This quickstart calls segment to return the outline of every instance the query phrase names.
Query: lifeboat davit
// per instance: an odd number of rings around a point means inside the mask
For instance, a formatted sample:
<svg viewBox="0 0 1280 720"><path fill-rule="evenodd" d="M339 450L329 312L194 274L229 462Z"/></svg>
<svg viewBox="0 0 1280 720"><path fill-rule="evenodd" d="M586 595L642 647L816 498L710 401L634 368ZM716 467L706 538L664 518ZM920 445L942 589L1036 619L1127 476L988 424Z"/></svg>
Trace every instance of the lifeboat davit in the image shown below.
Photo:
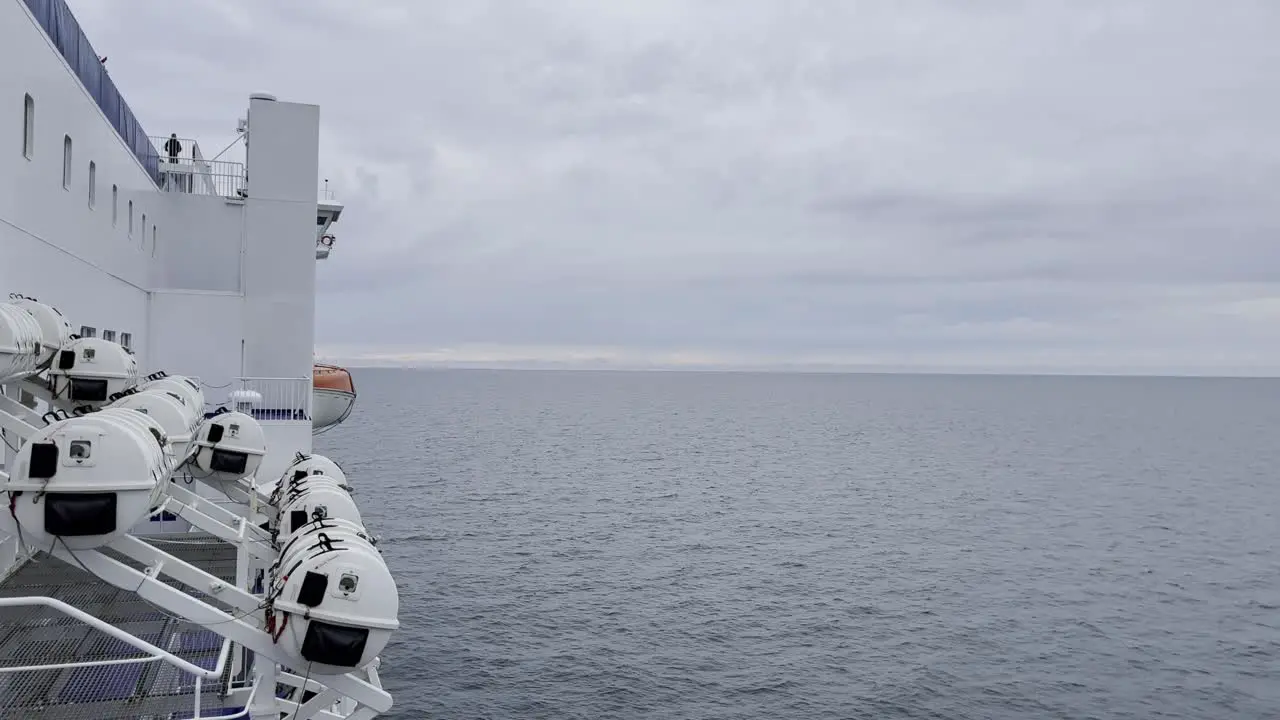
<svg viewBox="0 0 1280 720"><path fill-rule="evenodd" d="M352 411L356 398L356 394L350 372L344 368L331 365L315 364L313 368L313 399L312 408L313 432L327 429L343 422Z"/></svg>

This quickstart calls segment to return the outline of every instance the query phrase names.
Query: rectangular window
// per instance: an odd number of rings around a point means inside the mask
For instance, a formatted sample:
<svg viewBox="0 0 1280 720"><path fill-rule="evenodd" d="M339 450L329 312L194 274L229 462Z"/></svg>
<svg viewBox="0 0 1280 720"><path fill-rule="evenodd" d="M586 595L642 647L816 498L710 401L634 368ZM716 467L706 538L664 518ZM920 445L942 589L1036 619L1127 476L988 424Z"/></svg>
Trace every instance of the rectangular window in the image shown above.
<svg viewBox="0 0 1280 720"><path fill-rule="evenodd" d="M35 111L33 98L27 93L24 98L23 153L28 160L32 159L34 152L35 137L34 132Z"/></svg>
<svg viewBox="0 0 1280 720"><path fill-rule="evenodd" d="M156 250L157 232L157 228L154 224L152 227L151 248L151 254L154 258Z"/></svg>
<svg viewBox="0 0 1280 720"><path fill-rule="evenodd" d="M97 336L97 332L96 328L89 326L81 326L79 335L83 338L93 338Z"/></svg>
<svg viewBox="0 0 1280 720"><path fill-rule="evenodd" d="M130 200L128 203L128 231L129 237L133 237L134 221L133 202Z"/></svg>
<svg viewBox="0 0 1280 720"><path fill-rule="evenodd" d="M96 205L96 164L92 160L89 164L89 181L88 204L91 209Z"/></svg>
<svg viewBox="0 0 1280 720"><path fill-rule="evenodd" d="M121 332L120 337L119 344L127 349L131 349L132 343L132 337L131 333L127 332Z"/></svg>
<svg viewBox="0 0 1280 720"><path fill-rule="evenodd" d="M118 219L118 185L112 185L112 223L113 227L117 225Z"/></svg>
<svg viewBox="0 0 1280 720"><path fill-rule="evenodd" d="M63 186L64 188L70 190L72 174L72 140L69 135L65 135L64 140Z"/></svg>
<svg viewBox="0 0 1280 720"><path fill-rule="evenodd" d="M140 246L145 247L147 231L147 218L144 212L141 217L141 233Z"/></svg>
<svg viewBox="0 0 1280 720"><path fill-rule="evenodd" d="M111 342L115 342L116 338L116 330L103 330L103 339Z"/></svg>

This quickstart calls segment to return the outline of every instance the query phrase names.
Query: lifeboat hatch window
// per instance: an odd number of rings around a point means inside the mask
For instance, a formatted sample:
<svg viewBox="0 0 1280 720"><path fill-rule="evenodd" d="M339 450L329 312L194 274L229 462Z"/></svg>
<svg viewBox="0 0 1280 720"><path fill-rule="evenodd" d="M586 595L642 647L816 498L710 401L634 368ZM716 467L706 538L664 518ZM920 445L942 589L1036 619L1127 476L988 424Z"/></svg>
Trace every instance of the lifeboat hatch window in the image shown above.
<svg viewBox="0 0 1280 720"><path fill-rule="evenodd" d="M34 115L35 111L33 98L30 94L26 94L24 98L23 153L26 159L32 160L34 152Z"/></svg>
<svg viewBox="0 0 1280 720"><path fill-rule="evenodd" d="M116 336L117 334L115 330L103 330L103 339L107 341L114 342L116 341Z"/></svg>
<svg viewBox="0 0 1280 720"><path fill-rule="evenodd" d="M127 332L121 332L120 335L119 344L127 349L132 349L132 337L131 333Z"/></svg>
<svg viewBox="0 0 1280 720"><path fill-rule="evenodd" d="M97 332L96 328L89 326L81 326L79 335L83 338L93 338L97 336Z"/></svg>

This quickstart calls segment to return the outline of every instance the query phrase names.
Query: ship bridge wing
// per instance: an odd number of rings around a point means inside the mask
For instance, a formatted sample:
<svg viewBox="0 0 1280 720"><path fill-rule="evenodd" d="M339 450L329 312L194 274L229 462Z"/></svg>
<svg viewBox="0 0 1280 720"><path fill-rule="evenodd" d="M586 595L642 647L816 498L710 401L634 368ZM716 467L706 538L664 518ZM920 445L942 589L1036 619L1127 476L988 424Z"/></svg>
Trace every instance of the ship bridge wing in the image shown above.
<svg viewBox="0 0 1280 720"><path fill-rule="evenodd" d="M331 231L331 227L341 216L344 206L335 199L331 191L324 190L318 200L317 207L317 235L316 258L320 260L328 257L336 240L335 236Z"/></svg>

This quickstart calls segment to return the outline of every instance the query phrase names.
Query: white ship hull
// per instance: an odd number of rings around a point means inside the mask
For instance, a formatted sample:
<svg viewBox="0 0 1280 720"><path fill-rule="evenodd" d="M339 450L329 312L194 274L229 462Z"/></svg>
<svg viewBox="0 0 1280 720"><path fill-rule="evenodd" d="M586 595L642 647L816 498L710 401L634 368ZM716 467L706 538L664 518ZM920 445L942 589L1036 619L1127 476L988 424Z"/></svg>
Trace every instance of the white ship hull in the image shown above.
<svg viewBox="0 0 1280 720"><path fill-rule="evenodd" d="M398 624L398 596L392 578L363 525L341 467L313 453L312 433L348 419L357 395L345 370L327 367L318 387L314 354L316 263L333 252L332 226L344 210L330 195L318 198L320 108L259 94L218 122L241 130L243 162L208 160L195 140L146 134L63 0L0 0L0 107L0 183L0 489L11 511L0 513L0 720L41 717L235 717L260 718L375 717L393 705L379 678L377 656Z"/></svg>

